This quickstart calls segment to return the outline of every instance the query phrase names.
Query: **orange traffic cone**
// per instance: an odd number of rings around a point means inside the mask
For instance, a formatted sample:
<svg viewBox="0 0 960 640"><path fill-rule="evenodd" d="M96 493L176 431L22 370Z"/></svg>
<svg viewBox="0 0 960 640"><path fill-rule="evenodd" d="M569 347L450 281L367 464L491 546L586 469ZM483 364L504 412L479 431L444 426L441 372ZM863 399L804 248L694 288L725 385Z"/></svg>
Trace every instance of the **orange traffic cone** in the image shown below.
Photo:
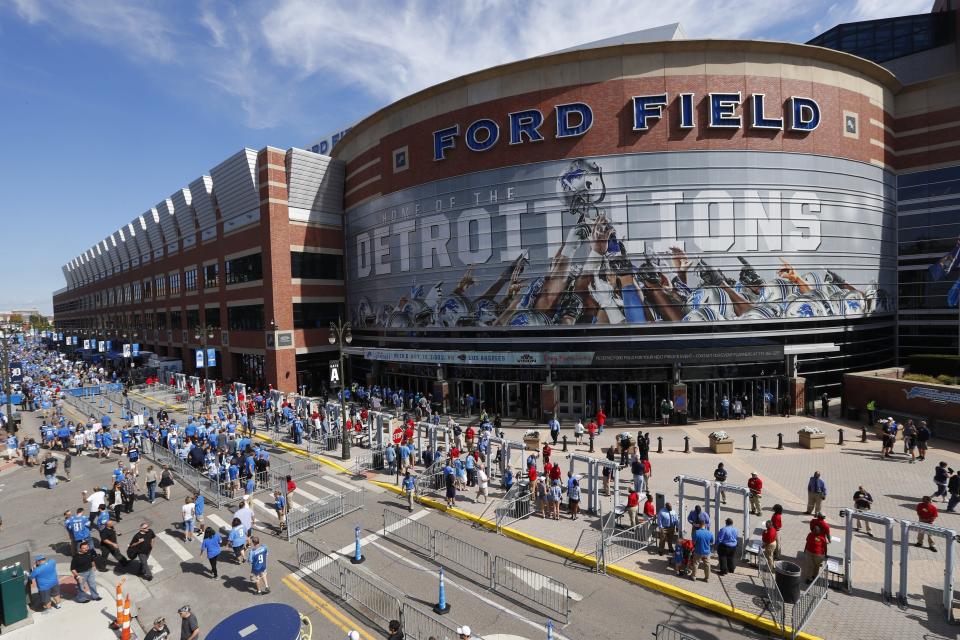
<svg viewBox="0 0 960 640"><path fill-rule="evenodd" d="M128 594L124 602L123 617L120 640L130 640L131 636L130 624L131 620L130 611L130 598Z"/></svg>
<svg viewBox="0 0 960 640"><path fill-rule="evenodd" d="M124 604L122 587L125 579L121 579L116 586L116 617L114 622L109 625L111 629L117 630L121 629L123 621L123 608Z"/></svg>

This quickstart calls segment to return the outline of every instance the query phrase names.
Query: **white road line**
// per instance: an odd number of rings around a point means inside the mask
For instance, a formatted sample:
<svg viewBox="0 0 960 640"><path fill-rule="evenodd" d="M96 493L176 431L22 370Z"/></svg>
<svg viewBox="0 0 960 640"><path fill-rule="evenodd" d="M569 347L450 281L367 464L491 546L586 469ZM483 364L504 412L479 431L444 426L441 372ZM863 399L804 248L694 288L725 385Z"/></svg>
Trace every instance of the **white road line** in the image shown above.
<svg viewBox="0 0 960 640"><path fill-rule="evenodd" d="M358 483L349 482L342 480L331 475L332 476L324 476L325 480L332 482L351 491L355 491L358 487ZM371 491L375 493L382 493L386 491L385 489L371 483L363 483L363 487L365 491Z"/></svg>
<svg viewBox="0 0 960 640"><path fill-rule="evenodd" d="M479 600L505 614L541 631L543 630L543 624L530 619L486 597L481 593L471 589L450 578L450 574L448 572L445 577L445 585L453 587L473 596ZM401 561L423 572L435 575L436 571L431 568L415 562L408 557L400 554L376 542L371 542L372 545ZM557 640L570 640L564 636L558 633L555 628L552 636Z"/></svg>
<svg viewBox="0 0 960 640"><path fill-rule="evenodd" d="M318 497L305 491L298 487L294 492L297 495L302 496L308 500L308 502L315 502L319 500Z"/></svg>
<svg viewBox="0 0 960 640"><path fill-rule="evenodd" d="M538 586L526 578L523 572L511 567L506 567L507 571L531 587L536 589ZM549 583L545 585L540 585L540 590L549 591L562 595L565 593L563 589L552 584ZM566 593L567 593L572 600L577 602L582 601L583 597L579 594L569 589Z"/></svg>
<svg viewBox="0 0 960 640"><path fill-rule="evenodd" d="M216 514L211 512L207 517L210 521L214 523L218 527L225 527L229 528L229 524Z"/></svg>
<svg viewBox="0 0 960 640"><path fill-rule="evenodd" d="M312 481L306 481L306 485L307 484L319 490L332 495L333 494L338 493L330 488L323 486L316 482Z"/></svg>
<svg viewBox="0 0 960 640"><path fill-rule="evenodd" d="M155 574L163 571L164 569L156 559L151 555L148 558L148 564L150 568L151 574Z"/></svg>
<svg viewBox="0 0 960 640"><path fill-rule="evenodd" d="M178 540L164 531L159 531L157 534L157 538L163 542L183 561L190 560L194 555L186 549Z"/></svg>
<svg viewBox="0 0 960 640"><path fill-rule="evenodd" d="M342 555L353 552L355 548L355 541L336 551L320 560L316 567L312 569L301 569L291 575L292 578L299 581L304 577L317 571L321 568L334 561L336 555ZM380 538L381 533L373 533L361 538L361 544L369 544ZM416 521L428 515L430 511L426 509L422 509L410 515L408 519ZM402 521L386 527L387 534L405 525L407 521Z"/></svg>

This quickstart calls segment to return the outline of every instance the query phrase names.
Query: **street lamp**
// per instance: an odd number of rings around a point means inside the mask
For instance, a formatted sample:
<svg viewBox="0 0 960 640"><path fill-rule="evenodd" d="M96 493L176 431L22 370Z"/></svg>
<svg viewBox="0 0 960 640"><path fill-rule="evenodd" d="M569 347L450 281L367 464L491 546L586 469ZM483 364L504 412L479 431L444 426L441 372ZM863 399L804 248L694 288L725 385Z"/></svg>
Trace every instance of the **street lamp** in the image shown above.
<svg viewBox="0 0 960 640"><path fill-rule="evenodd" d="M6 397L6 405L7 429L9 433L14 433L14 428L12 416L12 377L10 367L10 356L9 352L15 336L12 330L0 330L0 348L2 348L4 381L4 389Z"/></svg>
<svg viewBox="0 0 960 640"><path fill-rule="evenodd" d="M213 339L218 328L210 324L203 327L195 327L195 332L194 336L196 340L200 341L202 349L202 357L204 376L204 406L205 412L208 412L210 401L209 376L208 360L207 355L208 341Z"/></svg>
<svg viewBox="0 0 960 640"><path fill-rule="evenodd" d="M352 341L351 327L349 322L344 323L341 318L337 320L339 321L330 323L330 329L328 338L330 345L337 345L339 352L339 369L341 390L345 390L344 355L344 344L349 345ZM350 449L349 434L346 433L346 417L345 394L341 393L340 401L341 411L341 435L342 445L341 456L342 460L350 460Z"/></svg>

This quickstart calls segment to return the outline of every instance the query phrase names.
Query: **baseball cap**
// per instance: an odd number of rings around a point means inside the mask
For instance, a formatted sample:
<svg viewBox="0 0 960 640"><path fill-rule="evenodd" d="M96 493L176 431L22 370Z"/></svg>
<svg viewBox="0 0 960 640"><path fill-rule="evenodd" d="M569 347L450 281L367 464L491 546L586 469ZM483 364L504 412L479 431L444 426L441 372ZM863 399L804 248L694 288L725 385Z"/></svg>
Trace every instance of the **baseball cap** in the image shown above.
<svg viewBox="0 0 960 640"><path fill-rule="evenodd" d="M178 613L190 612L191 610L190 606L188 605L183 605L178 609Z"/></svg>
<svg viewBox="0 0 960 640"><path fill-rule="evenodd" d="M751 475L756 476L759 474L755 471L753 471L752 470Z"/></svg>
<svg viewBox="0 0 960 640"><path fill-rule="evenodd" d="M36 561L41 561L46 559L44 555L40 554L39 554L34 557L35 562Z"/></svg>
<svg viewBox="0 0 960 640"><path fill-rule="evenodd" d="M469 626L464 625L464 626L457 628L456 632L459 635L471 636L471 630Z"/></svg>

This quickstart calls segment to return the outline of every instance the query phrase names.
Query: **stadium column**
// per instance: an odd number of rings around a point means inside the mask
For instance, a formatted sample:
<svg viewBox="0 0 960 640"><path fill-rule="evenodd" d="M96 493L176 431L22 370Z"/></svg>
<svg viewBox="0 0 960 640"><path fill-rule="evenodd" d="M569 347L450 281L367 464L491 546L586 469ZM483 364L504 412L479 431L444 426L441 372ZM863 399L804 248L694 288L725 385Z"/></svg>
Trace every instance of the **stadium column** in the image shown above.
<svg viewBox="0 0 960 640"><path fill-rule="evenodd" d="M258 152L258 180L260 199L261 227L263 234L262 251L264 286L263 290L264 314L265 377L268 383L283 392L295 392L297 388L296 359L296 333L293 329L293 316L288 193L285 152L276 148L266 147Z"/></svg>

